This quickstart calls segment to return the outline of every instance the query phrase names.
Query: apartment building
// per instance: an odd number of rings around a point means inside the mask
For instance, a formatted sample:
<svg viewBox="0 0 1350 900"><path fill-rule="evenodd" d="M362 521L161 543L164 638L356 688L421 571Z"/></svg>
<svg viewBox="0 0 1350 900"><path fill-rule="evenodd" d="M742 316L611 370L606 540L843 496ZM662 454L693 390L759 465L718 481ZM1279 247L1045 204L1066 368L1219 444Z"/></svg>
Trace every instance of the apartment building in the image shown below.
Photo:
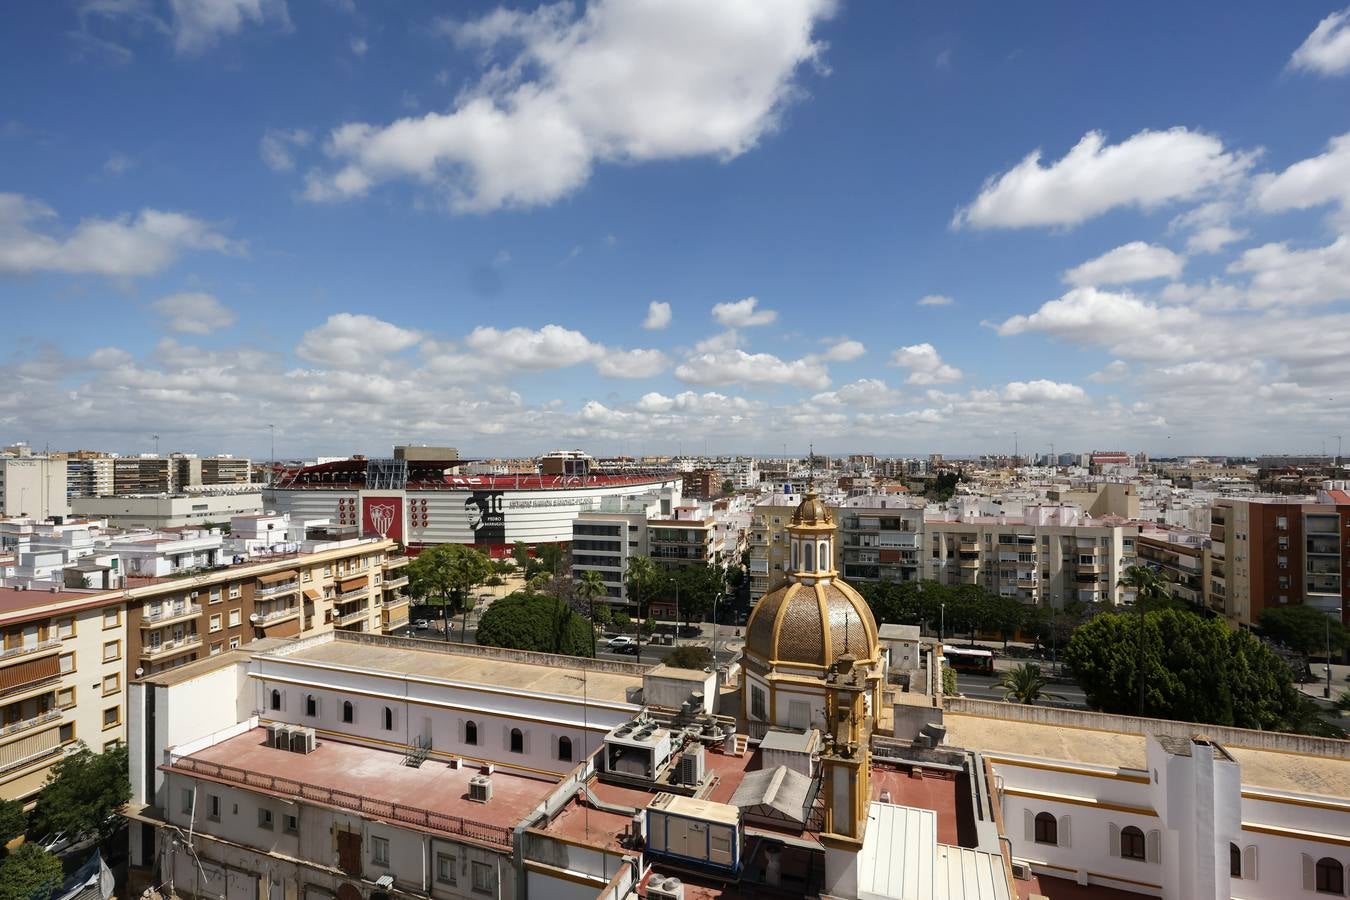
<svg viewBox="0 0 1350 900"><path fill-rule="evenodd" d="M117 527L163 529L225 522L236 516L252 515L264 512L261 491L250 491L245 488L236 492L222 493L126 495L76 498L70 502L75 515L102 518Z"/></svg>
<svg viewBox="0 0 1350 900"><path fill-rule="evenodd" d="M251 479L251 461L247 458L228 456L199 457L185 454L173 454L170 458L173 476L172 489L181 491L200 486L247 485Z"/></svg>
<svg viewBox="0 0 1350 900"><path fill-rule="evenodd" d="M838 568L849 581L914 581L923 577L924 509L901 500L871 496L862 496L846 499L836 514L839 521Z"/></svg>
<svg viewBox="0 0 1350 900"><path fill-rule="evenodd" d="M1159 530L1146 528L1138 537L1135 544L1138 563L1152 568L1159 572L1175 597L1197 607L1208 605L1206 586L1210 582L1211 566L1210 539L1208 535L1179 529Z"/></svg>
<svg viewBox="0 0 1350 900"><path fill-rule="evenodd" d="M701 468L681 473L683 485L682 491L683 497L701 500L709 500L722 496L722 488L723 478L720 472L712 468Z"/></svg>
<svg viewBox="0 0 1350 900"><path fill-rule="evenodd" d="M395 542L377 539L308 541L298 553L271 560L154 579L128 577L126 590L129 670L134 680L236 648L255 639L302 636L333 629L380 634L403 627L408 621L408 599L401 591L407 584L405 556L397 554Z"/></svg>
<svg viewBox="0 0 1350 900"><path fill-rule="evenodd" d="M716 519L710 516L702 518L654 519L647 522L647 536L651 559L659 565L670 567L710 564L724 564L725 537L719 533Z"/></svg>
<svg viewBox="0 0 1350 900"><path fill-rule="evenodd" d="M0 799L31 801L45 781L51 766L79 740L98 751L125 739L124 685L127 663L127 626L123 601L116 593L53 590L39 591L0 587Z"/></svg>
<svg viewBox="0 0 1350 900"><path fill-rule="evenodd" d="M64 460L29 455L21 457L0 457L0 518L23 516L41 520L54 516L63 516L69 513L67 494L67 472Z"/></svg>
<svg viewBox="0 0 1350 900"><path fill-rule="evenodd" d="M67 476L67 490L68 498L111 496L114 492L114 458L107 454L99 454L92 451L76 451L64 454Z"/></svg>
<svg viewBox="0 0 1350 900"><path fill-rule="evenodd" d="M926 577L951 585L972 584L1006 597L1014 597L1028 604L1061 607L1070 602L1130 602L1133 598L1117 584L1126 567L1135 563L1135 543L1140 526L1116 519L1092 519L1075 507L1027 507L1022 517L998 517L928 518L924 524L924 540L927 563Z"/></svg>
<svg viewBox="0 0 1350 900"><path fill-rule="evenodd" d="M113 460L113 494L121 495L169 493L173 488L173 471L170 459L153 456L139 456L137 457L118 457Z"/></svg>
<svg viewBox="0 0 1350 900"><path fill-rule="evenodd" d="M790 558L787 530L792 514L800 500L799 496L780 494L774 495L771 502L757 505L752 512L749 534L750 558L749 562L750 600L752 606L784 577Z"/></svg>
<svg viewBox="0 0 1350 900"><path fill-rule="evenodd" d="M1321 490L1315 502L1290 502L1281 498L1217 499L1211 510L1212 563L1208 603L1235 624L1248 628L1258 624L1263 609L1288 605L1308 605L1348 623L1347 582L1350 577L1350 495L1342 489Z"/></svg>

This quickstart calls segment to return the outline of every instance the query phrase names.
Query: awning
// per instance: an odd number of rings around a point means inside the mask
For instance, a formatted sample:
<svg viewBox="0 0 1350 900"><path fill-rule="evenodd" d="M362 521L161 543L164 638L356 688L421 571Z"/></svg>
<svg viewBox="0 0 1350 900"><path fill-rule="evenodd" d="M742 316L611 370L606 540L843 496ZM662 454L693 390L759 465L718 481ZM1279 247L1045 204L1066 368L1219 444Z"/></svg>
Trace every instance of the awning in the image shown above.
<svg viewBox="0 0 1350 900"><path fill-rule="evenodd" d="M345 591L354 587L365 587L368 583L368 574L362 574L358 576L351 576L343 577L338 579L340 587Z"/></svg>
<svg viewBox="0 0 1350 900"><path fill-rule="evenodd" d="M263 584L270 584L290 580L294 580L298 578L298 572L295 570L287 570L289 571L280 572L259 576L258 581Z"/></svg>
<svg viewBox="0 0 1350 900"><path fill-rule="evenodd" d="M316 603L322 601L322 595L319 590L312 588L304 588L303 593L304 597L309 600Z"/></svg>

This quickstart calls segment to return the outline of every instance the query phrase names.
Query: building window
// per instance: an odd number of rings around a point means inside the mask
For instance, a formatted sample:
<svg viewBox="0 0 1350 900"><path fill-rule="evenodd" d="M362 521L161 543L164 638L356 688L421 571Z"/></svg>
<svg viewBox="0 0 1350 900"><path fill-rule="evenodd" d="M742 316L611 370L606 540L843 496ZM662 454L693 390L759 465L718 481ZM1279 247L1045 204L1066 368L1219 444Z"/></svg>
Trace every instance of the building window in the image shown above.
<svg viewBox="0 0 1350 900"><path fill-rule="evenodd" d="M306 569L301 572L301 578L302 582L310 582L312 579L312 570Z"/></svg>
<svg viewBox="0 0 1350 900"><path fill-rule="evenodd" d="M324 566L323 573L325 578L331 577L332 573L332 568L331 564Z"/></svg>
<svg viewBox="0 0 1350 900"><path fill-rule="evenodd" d="M1120 857L1129 859L1146 860L1146 841L1143 832L1135 826L1128 826L1120 832Z"/></svg>
<svg viewBox="0 0 1350 900"><path fill-rule="evenodd" d="M115 661L121 658L121 644L120 640L117 640L104 643L103 648L103 662L108 662Z"/></svg>
<svg viewBox="0 0 1350 900"><path fill-rule="evenodd" d="M344 701L342 709L342 721L345 723L354 723L354 706L351 701Z"/></svg>
<svg viewBox="0 0 1350 900"><path fill-rule="evenodd" d="M1234 878L1242 878L1242 858L1240 849L1235 843L1230 843L1230 876Z"/></svg>
<svg viewBox="0 0 1350 900"><path fill-rule="evenodd" d="M57 637L64 640L75 636L75 632L74 618L60 619L56 624Z"/></svg>
<svg viewBox="0 0 1350 900"><path fill-rule="evenodd" d="M208 818L213 821L220 821L220 811L221 803L219 795L208 795Z"/></svg>
<svg viewBox="0 0 1350 900"><path fill-rule="evenodd" d="M1343 896L1345 892L1344 868L1338 860L1329 857L1325 857L1318 860L1315 866L1315 890L1320 893L1328 893Z"/></svg>
<svg viewBox="0 0 1350 900"><path fill-rule="evenodd" d="M456 857L443 853L436 853L436 878L439 883L453 885L457 884L456 871Z"/></svg>
<svg viewBox="0 0 1350 900"><path fill-rule="evenodd" d="M229 611L229 627L238 627L241 623L241 611L238 607Z"/></svg>
<svg viewBox="0 0 1350 900"><path fill-rule="evenodd" d="M465 723L465 733L464 742L469 745L478 745L478 728L475 722L469 721Z"/></svg>
<svg viewBox="0 0 1350 900"><path fill-rule="evenodd" d="M239 599L242 593L240 584L237 583L229 585L228 594L229 599Z"/></svg>
<svg viewBox="0 0 1350 900"><path fill-rule="evenodd" d="M566 737L560 737L558 743L558 757L559 761L571 762L573 758L572 745L570 738Z"/></svg>
<svg viewBox="0 0 1350 900"><path fill-rule="evenodd" d="M258 827L269 830L273 830L273 814L271 809L264 807L259 807L258 812Z"/></svg>
<svg viewBox="0 0 1350 900"><path fill-rule="evenodd" d="M60 688L57 693L57 707L65 709L75 706L75 687Z"/></svg>
<svg viewBox="0 0 1350 900"><path fill-rule="evenodd" d="M473 861L472 866L472 892L492 895L496 893L496 874L493 866L483 862Z"/></svg>
<svg viewBox="0 0 1350 900"><path fill-rule="evenodd" d="M69 653L67 654L62 654L59 659L59 667L60 673L65 674L75 671L75 653Z"/></svg>
<svg viewBox="0 0 1350 900"><path fill-rule="evenodd" d="M210 645L210 655L213 656L218 655L223 652L224 646L224 642L217 642Z"/></svg>
<svg viewBox="0 0 1350 900"><path fill-rule="evenodd" d="M104 696L117 693L120 689L120 673L114 673L104 677L102 687Z"/></svg>
<svg viewBox="0 0 1350 900"><path fill-rule="evenodd" d="M521 730L517 728L513 728L510 732L509 739L509 746L510 752L517 753L524 753L523 742L523 734Z"/></svg>
<svg viewBox="0 0 1350 900"><path fill-rule="evenodd" d="M214 604L222 602L222 595L221 588L217 586L210 589L209 598L209 603Z"/></svg>
<svg viewBox="0 0 1350 900"><path fill-rule="evenodd" d="M1041 812L1034 817L1034 840L1036 843L1058 845L1057 820L1053 815L1047 812Z"/></svg>
<svg viewBox="0 0 1350 900"><path fill-rule="evenodd" d="M761 720L767 719L766 700L765 694L762 688L756 686L752 686L751 691L751 715L755 718Z"/></svg>
<svg viewBox="0 0 1350 900"><path fill-rule="evenodd" d="M103 610L103 628L106 629L114 628L120 625L120 607L108 607Z"/></svg>
<svg viewBox="0 0 1350 900"><path fill-rule="evenodd" d="M280 691L276 689L273 689L270 694L270 708L274 711L280 711L282 708L282 703Z"/></svg>
<svg viewBox="0 0 1350 900"><path fill-rule="evenodd" d="M392 708L386 706L383 710L383 722L384 730L388 731L392 731L394 726L394 716Z"/></svg>
<svg viewBox="0 0 1350 900"><path fill-rule="evenodd" d="M372 860L374 864L387 867L389 864L389 842L387 838L376 836L372 836L371 840L372 854Z"/></svg>
<svg viewBox="0 0 1350 900"><path fill-rule="evenodd" d="M295 815L288 814L284 816L284 829L287 833L294 834L298 833L298 817Z"/></svg>
<svg viewBox="0 0 1350 900"><path fill-rule="evenodd" d="M194 808L194 793L193 789L185 788L180 791L181 803L180 808L182 813L186 815L191 815Z"/></svg>
<svg viewBox="0 0 1350 900"><path fill-rule="evenodd" d="M61 725L59 729L59 743L66 744L75 740L76 736L74 723L67 723Z"/></svg>
<svg viewBox="0 0 1350 900"><path fill-rule="evenodd" d="M318 699L313 695L309 693L306 697L306 716L311 717L317 717L318 713Z"/></svg>
<svg viewBox="0 0 1350 900"><path fill-rule="evenodd" d="M237 649L240 645L240 639L238 636L230 637L229 644L229 648L233 650L233 649Z"/></svg>
<svg viewBox="0 0 1350 900"><path fill-rule="evenodd" d="M219 614L214 614L210 616L209 623L209 632L216 632L222 629L222 616Z"/></svg>

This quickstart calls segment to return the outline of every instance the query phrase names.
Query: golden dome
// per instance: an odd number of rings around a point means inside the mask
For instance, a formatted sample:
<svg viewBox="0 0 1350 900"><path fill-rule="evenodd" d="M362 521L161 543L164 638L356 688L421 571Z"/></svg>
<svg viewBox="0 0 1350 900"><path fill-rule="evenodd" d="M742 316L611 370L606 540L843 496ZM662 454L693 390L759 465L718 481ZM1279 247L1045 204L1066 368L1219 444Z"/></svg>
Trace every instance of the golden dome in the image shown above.
<svg viewBox="0 0 1350 900"><path fill-rule="evenodd" d="M754 608L747 625L745 654L763 665L782 664L828 668L843 655L851 654L861 663L878 661L880 655L876 623L863 597L848 584L836 578L812 583L786 582L762 598Z"/></svg>
<svg viewBox="0 0 1350 900"><path fill-rule="evenodd" d="M833 524L833 520L828 508L819 498L813 489L808 491L792 515L791 524L795 526L802 525L811 526Z"/></svg>

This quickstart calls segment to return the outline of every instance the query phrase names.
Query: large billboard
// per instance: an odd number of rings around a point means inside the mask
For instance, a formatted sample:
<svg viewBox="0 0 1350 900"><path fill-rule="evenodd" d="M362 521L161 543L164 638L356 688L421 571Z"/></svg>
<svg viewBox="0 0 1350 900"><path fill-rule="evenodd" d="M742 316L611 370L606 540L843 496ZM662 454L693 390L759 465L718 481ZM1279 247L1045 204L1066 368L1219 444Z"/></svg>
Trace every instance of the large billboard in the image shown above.
<svg viewBox="0 0 1350 900"><path fill-rule="evenodd" d="M398 496L364 496L362 500L362 514L361 523L363 535L376 535L382 538L389 538L404 544L403 498Z"/></svg>
<svg viewBox="0 0 1350 900"><path fill-rule="evenodd" d="M504 544L506 540L505 517L502 491L473 491L468 499L464 500L464 506L475 544Z"/></svg>

